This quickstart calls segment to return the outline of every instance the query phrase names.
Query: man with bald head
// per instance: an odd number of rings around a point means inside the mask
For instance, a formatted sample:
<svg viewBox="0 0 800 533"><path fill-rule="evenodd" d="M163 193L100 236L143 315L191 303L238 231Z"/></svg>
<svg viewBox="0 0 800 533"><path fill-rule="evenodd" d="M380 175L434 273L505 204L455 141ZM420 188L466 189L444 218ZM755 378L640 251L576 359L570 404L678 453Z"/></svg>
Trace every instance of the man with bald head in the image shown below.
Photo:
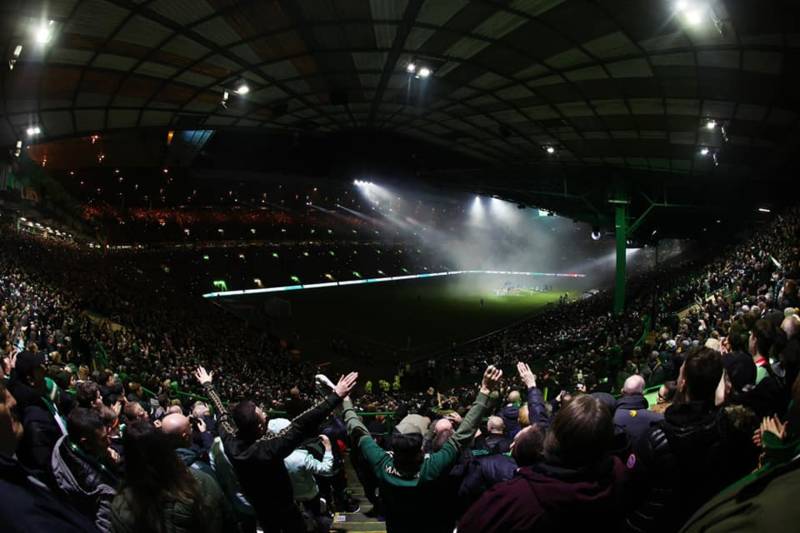
<svg viewBox="0 0 800 533"><path fill-rule="evenodd" d="M161 422L161 431L170 436L177 453L186 466L205 472L214 477L214 473L209 464L202 459L200 454L196 450L192 449L192 426L189 418L180 413L173 413L164 417Z"/></svg>
<svg viewBox="0 0 800 533"><path fill-rule="evenodd" d="M510 450L512 439L506 435L506 427L503 418L496 416L490 416L487 421L486 429L487 433L477 438L474 447L477 450L482 450L490 454L501 454L506 453Z"/></svg>
<svg viewBox="0 0 800 533"><path fill-rule="evenodd" d="M632 375L625 380L622 392L622 397L617 400L614 416L614 425L628 433L630 440L633 444L647 432L651 424L663 420L663 415L648 410L648 403L643 394L645 383L644 377L637 375Z"/></svg>

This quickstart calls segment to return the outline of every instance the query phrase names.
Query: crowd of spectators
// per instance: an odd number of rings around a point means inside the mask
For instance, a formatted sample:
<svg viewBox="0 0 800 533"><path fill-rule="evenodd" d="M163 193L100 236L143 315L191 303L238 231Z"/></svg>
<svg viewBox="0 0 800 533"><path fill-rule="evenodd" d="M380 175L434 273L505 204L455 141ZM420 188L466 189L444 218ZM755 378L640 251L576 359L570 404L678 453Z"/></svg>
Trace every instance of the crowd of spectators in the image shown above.
<svg viewBox="0 0 800 533"><path fill-rule="evenodd" d="M0 240L0 332L3 353L0 407L0 520L9 531L310 531L328 531L332 512L355 512L359 505L348 493L344 462L350 460L375 517L386 522L387 531L570 531L586 528L635 531L720 531L780 528L798 518L788 496L798 480L800 373L798 297L800 210L790 210L754 231L749 239L703 263L675 263L631 284L626 313L609 314L608 294L559 306L504 331L447 353L446 362L433 360L405 376L432 387L356 388L358 373L345 374L335 383L291 356L291 344L262 334L210 306L201 306L169 283L156 283L131 260L95 268L94 252L5 230ZM393 422L359 416L364 407L395 410ZM649 405L643 394L646 385L661 385L657 405ZM643 327L645 314L655 329L647 335ZM178 392L200 391L205 401ZM270 415L280 407L287 418Z"/></svg>

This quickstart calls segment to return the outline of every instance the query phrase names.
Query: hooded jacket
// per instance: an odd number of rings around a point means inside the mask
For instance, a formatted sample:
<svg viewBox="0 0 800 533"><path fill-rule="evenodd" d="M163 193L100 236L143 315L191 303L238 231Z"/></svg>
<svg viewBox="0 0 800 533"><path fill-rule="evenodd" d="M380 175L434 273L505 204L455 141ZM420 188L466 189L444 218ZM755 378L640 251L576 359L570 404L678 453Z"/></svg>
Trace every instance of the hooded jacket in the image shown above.
<svg viewBox="0 0 800 533"><path fill-rule="evenodd" d="M59 425L55 417L59 416L55 406L34 389L18 380L12 379L9 383L9 389L17 401L17 404L24 430L22 439L19 445L17 455L21 463L31 470L40 478L44 478L49 473L51 455L56 443L66 432Z"/></svg>
<svg viewBox="0 0 800 533"><path fill-rule="evenodd" d="M458 533L513 533L518 532L617 531L623 509L622 488L625 477L625 467L617 457L607 457L590 468L575 470L544 463L518 469L515 478L496 485L482 496L463 516L458 525Z"/></svg>
<svg viewBox="0 0 800 533"><path fill-rule="evenodd" d="M639 442L636 449L637 475L644 478L643 497L626 519L630 528L639 531L675 531L704 503L719 491L755 468L758 451L751 441L753 428L736 420L736 413L745 408L734 406L719 409L702 401L671 405L665 412L665 419L652 427Z"/></svg>
<svg viewBox="0 0 800 533"><path fill-rule="evenodd" d="M500 409L499 415L503 420L506 428L506 432L509 438L513 439L515 435L519 432L521 428L518 420L519 416L519 407L513 404L509 404Z"/></svg>
<svg viewBox="0 0 800 533"><path fill-rule="evenodd" d="M52 452L51 465L55 484L58 488L76 508L86 516L94 521L96 528L105 533L111 531L110 510L112 501L115 496L118 483L117 477L104 466L81 453L73 450L66 436L60 438Z"/></svg>
<svg viewBox="0 0 800 533"><path fill-rule="evenodd" d="M0 454L0 517L0 523L5 533L87 533L96 531L92 521L57 497L14 458Z"/></svg>

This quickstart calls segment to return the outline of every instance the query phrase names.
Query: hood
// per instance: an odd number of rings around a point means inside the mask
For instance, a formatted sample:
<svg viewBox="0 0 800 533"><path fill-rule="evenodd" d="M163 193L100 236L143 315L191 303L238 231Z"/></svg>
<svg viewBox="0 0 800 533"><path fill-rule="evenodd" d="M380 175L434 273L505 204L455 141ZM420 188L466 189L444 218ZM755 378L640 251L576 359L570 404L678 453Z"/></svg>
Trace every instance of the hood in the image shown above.
<svg viewBox="0 0 800 533"><path fill-rule="evenodd" d="M177 448L175 451L178 456L185 465L189 467L200 459L197 453L191 449L187 448Z"/></svg>
<svg viewBox="0 0 800 533"><path fill-rule="evenodd" d="M697 456L696 450L710 450L720 439L718 423L719 409L702 402L691 402L686 404L672 405L665 412L665 419L661 427L669 438L670 445L674 452L685 457L690 456Z"/></svg>
<svg viewBox="0 0 800 533"><path fill-rule="evenodd" d="M519 427L518 416L519 418L519 408L513 405L506 405L500 410L500 415L504 420L506 424L507 429Z"/></svg>
<svg viewBox="0 0 800 533"><path fill-rule="evenodd" d="M588 468L576 470L545 463L538 463L532 466L518 469L517 474L528 481L532 490L540 502L549 502L547 506L562 504L566 506L578 503L590 504L595 502L600 505L614 498L618 484L623 481L624 473L624 466L617 457L607 457L596 464Z"/></svg>

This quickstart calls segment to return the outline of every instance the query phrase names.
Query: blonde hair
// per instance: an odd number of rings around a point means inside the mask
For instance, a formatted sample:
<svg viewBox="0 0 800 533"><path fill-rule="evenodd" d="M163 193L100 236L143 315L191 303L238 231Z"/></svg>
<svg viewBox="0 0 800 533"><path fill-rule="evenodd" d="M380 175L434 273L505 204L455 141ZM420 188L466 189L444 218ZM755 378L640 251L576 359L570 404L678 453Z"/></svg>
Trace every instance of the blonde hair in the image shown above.
<svg viewBox="0 0 800 533"><path fill-rule="evenodd" d="M528 405L524 405L519 408L518 421L521 427L526 427L530 425Z"/></svg>

